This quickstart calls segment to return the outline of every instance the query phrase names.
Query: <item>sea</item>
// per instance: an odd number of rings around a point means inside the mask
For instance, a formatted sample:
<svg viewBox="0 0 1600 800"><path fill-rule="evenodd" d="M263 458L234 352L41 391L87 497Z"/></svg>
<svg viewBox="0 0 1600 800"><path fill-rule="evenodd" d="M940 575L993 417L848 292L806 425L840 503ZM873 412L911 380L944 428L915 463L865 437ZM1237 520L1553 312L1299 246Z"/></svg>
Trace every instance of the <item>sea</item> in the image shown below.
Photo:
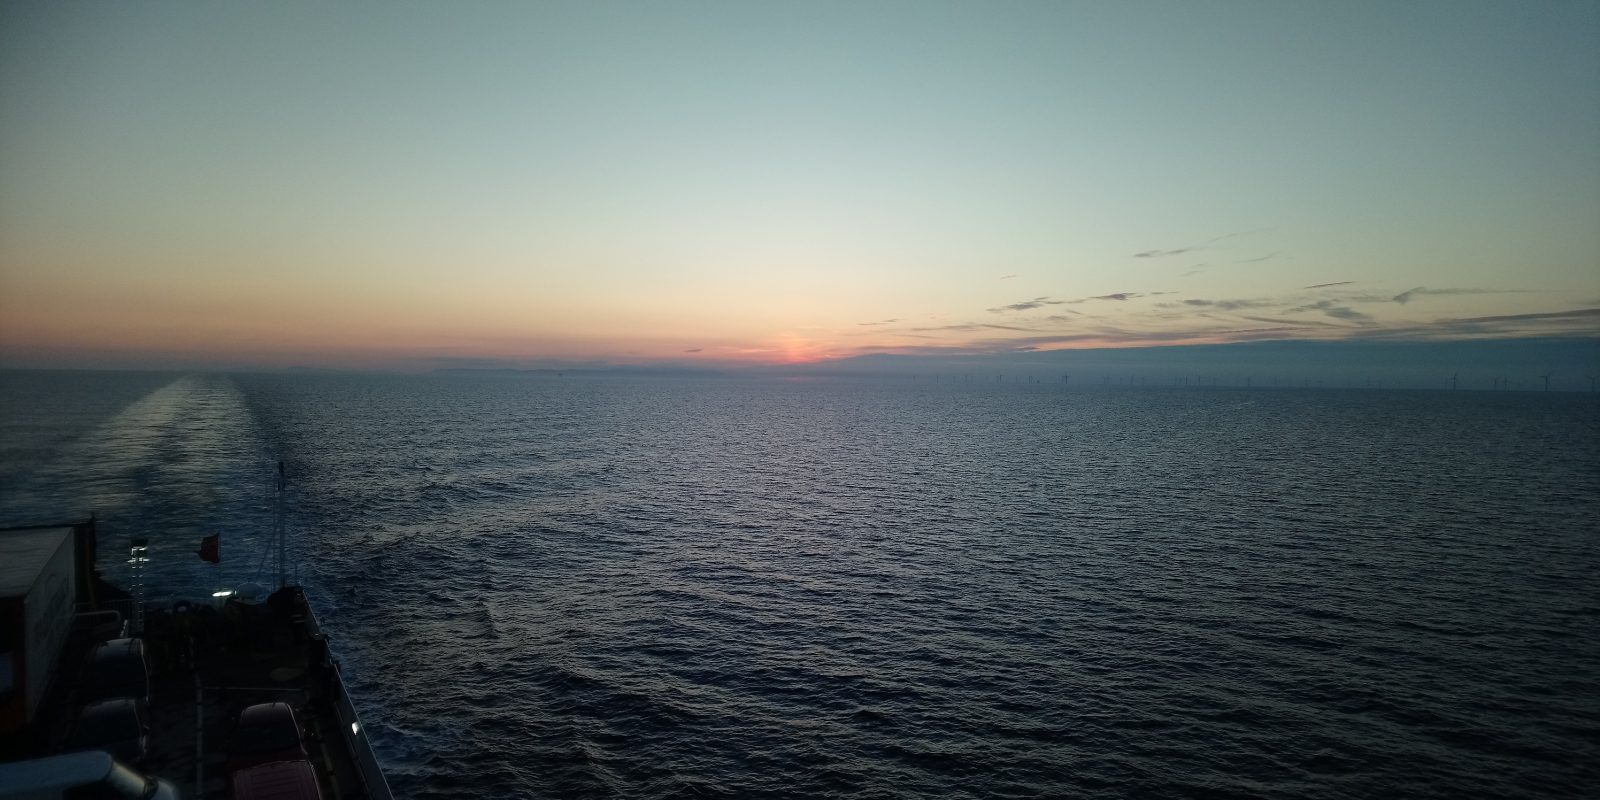
<svg viewBox="0 0 1600 800"><path fill-rule="evenodd" d="M0 373L0 525L98 518L104 553L124 553L132 536L151 540L146 589L153 603L276 578L274 488L278 462L285 464L289 567L331 631L365 723L398 796L417 798L1539 798L1600 796L1600 403L1594 393L972 383L926 379L766 379L565 374L211 374L15 371ZM201 536L220 535L220 565L195 556ZM113 580L128 580L125 558L102 559Z"/></svg>

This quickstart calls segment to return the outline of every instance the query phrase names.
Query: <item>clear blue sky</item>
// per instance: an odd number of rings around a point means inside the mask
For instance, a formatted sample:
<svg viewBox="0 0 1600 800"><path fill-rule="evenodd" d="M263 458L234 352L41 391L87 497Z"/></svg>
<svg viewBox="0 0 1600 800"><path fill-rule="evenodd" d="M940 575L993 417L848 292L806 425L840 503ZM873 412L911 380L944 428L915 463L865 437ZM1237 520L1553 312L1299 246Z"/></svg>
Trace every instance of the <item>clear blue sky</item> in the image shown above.
<svg viewBox="0 0 1600 800"><path fill-rule="evenodd" d="M463 358L788 362L874 352L968 352L1292 338L1596 335L1600 284L1600 3L1538 2L914 3L8 3L0 24L0 362L419 364Z"/></svg>

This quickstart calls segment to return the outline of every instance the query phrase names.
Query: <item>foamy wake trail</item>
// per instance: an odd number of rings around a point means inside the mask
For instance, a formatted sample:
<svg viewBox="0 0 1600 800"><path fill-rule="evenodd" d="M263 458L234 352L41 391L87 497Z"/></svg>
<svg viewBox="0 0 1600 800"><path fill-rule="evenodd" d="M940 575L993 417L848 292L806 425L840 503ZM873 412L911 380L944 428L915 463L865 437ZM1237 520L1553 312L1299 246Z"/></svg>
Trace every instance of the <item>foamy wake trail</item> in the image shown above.
<svg viewBox="0 0 1600 800"><path fill-rule="evenodd" d="M152 598L187 597L220 586L232 586L256 577L271 524L274 458L238 387L228 377L195 375L178 378L141 397L84 434L67 442L22 483L7 518L49 522L75 520L94 514L100 522L101 567L112 581L126 581L128 568L123 557L133 536L148 538L150 560L145 580ZM223 562L217 566L201 561L195 553L200 537L213 533L222 534Z"/></svg>

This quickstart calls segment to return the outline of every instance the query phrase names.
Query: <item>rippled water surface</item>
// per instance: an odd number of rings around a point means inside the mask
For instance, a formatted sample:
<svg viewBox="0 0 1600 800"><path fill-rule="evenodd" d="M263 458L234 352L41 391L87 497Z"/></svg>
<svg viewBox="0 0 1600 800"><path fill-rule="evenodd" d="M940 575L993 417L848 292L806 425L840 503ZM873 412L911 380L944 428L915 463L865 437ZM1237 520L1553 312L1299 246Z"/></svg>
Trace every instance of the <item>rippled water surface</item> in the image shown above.
<svg viewBox="0 0 1600 800"><path fill-rule="evenodd" d="M297 567L337 640L395 789L409 797L1593 797L1600 767L1600 404L1580 394L1190 389L659 379L0 373L0 510L6 522L66 519L94 509L113 548L137 530L154 538L156 591L183 596L262 574L275 460L288 462ZM213 568L192 556L200 535L223 531L224 564Z"/></svg>

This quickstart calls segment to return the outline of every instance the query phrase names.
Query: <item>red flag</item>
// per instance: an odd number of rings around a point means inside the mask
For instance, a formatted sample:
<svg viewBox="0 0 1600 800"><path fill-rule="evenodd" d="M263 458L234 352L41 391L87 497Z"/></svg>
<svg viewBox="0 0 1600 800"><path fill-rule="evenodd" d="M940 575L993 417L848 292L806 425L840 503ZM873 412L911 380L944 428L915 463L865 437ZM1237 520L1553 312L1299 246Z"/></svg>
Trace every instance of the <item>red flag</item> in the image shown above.
<svg viewBox="0 0 1600 800"><path fill-rule="evenodd" d="M198 553L199 557L204 560L214 564L220 562L220 543L218 533L202 538Z"/></svg>

